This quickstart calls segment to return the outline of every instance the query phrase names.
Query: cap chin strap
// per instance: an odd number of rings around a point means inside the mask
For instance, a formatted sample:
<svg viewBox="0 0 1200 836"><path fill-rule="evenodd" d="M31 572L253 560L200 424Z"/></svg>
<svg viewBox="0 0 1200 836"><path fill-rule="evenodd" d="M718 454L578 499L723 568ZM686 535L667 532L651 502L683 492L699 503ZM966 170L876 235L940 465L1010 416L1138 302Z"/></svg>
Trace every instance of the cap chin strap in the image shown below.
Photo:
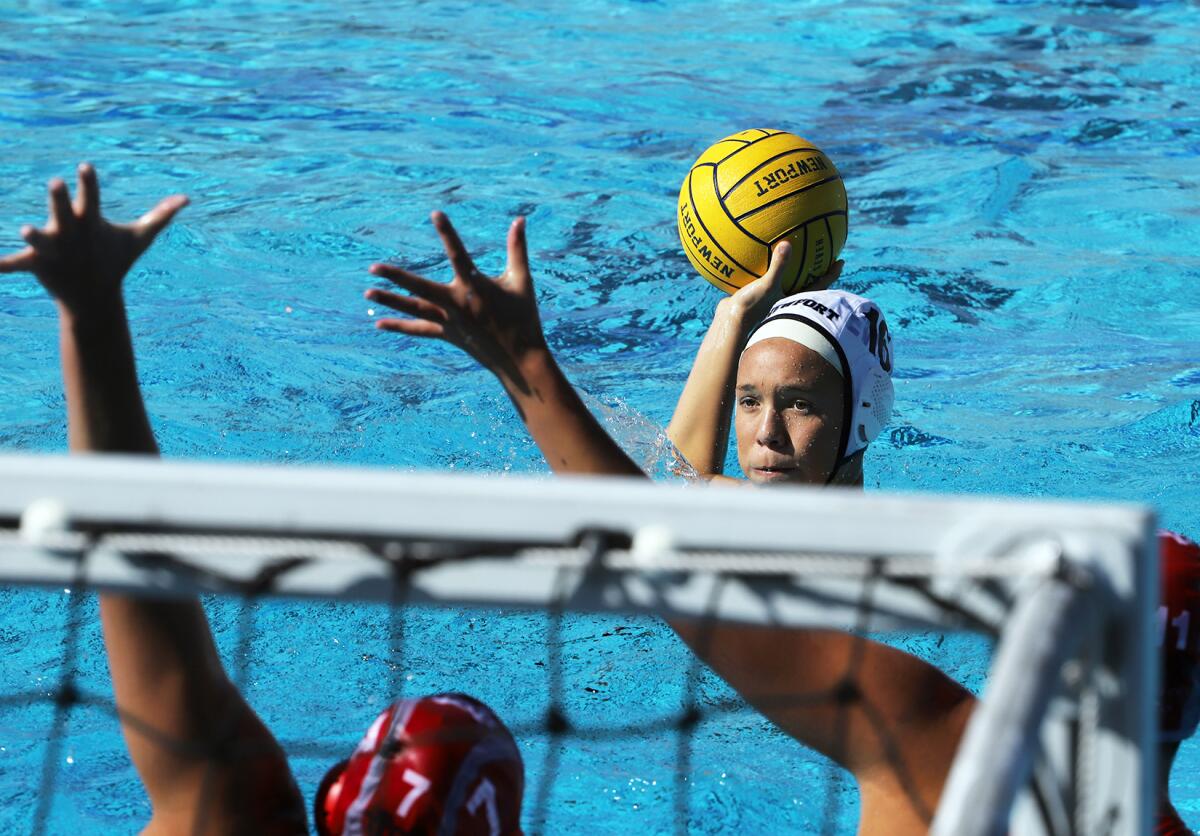
<svg viewBox="0 0 1200 836"><path fill-rule="evenodd" d="M827 486L835 485L835 481L843 467L853 461L856 457L860 457L866 451L866 445L852 454L845 456L838 460L824 484Z"/></svg>
<svg viewBox="0 0 1200 836"><path fill-rule="evenodd" d="M825 486L832 486L842 467L848 463L852 457L844 457L837 462L825 482Z"/></svg>

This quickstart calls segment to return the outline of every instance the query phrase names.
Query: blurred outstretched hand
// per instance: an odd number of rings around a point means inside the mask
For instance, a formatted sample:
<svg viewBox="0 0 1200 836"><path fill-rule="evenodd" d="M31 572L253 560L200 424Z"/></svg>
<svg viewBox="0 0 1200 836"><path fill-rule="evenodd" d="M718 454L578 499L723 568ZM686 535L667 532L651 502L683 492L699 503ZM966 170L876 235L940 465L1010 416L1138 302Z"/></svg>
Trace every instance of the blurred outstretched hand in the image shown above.
<svg viewBox="0 0 1200 836"><path fill-rule="evenodd" d="M83 314L92 305L119 297L122 280L131 267L189 199L181 195L168 197L132 224L113 224L101 215L99 186L95 169L87 163L78 166L78 185L73 203L64 180L57 178L49 182L49 217L45 226L39 229L31 225L22 228L21 235L28 246L19 252L0 258L0 273L32 272L48 292L70 311Z"/></svg>

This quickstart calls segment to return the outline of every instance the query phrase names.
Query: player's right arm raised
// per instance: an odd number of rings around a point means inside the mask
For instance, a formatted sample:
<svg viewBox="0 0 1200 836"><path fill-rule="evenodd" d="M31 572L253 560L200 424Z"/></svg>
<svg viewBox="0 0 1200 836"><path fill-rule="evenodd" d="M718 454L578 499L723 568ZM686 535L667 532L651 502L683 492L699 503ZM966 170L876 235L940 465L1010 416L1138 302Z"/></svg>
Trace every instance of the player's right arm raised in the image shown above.
<svg viewBox="0 0 1200 836"><path fill-rule="evenodd" d="M976 703L970 693L929 663L880 642L842 631L814 629L784 629L726 623L671 622L683 640L751 705L786 733L853 773L861 789L860 834L915 834L927 831L965 725Z"/></svg>
<svg viewBox="0 0 1200 836"><path fill-rule="evenodd" d="M415 336L439 338L462 349L495 374L505 388L524 423L554 472L645 477L642 471L608 435L580 399L546 345L529 268L524 219L518 218L510 227L507 243L508 263L504 272L497 278L486 277L476 267L447 216L438 211L432 218L455 274L451 283L437 283L390 264L373 264L371 271L410 292L410 296L376 288L366 292L367 298L410 316L406 319L388 318L376 322L379 329Z"/></svg>

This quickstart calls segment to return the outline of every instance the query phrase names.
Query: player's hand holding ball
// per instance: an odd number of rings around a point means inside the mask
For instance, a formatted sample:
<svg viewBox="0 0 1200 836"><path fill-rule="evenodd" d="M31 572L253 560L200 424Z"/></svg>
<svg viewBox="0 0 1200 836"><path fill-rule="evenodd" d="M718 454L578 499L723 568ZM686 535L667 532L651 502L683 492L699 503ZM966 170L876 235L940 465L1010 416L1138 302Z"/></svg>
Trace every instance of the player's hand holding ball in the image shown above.
<svg viewBox="0 0 1200 836"><path fill-rule="evenodd" d="M777 277L780 295L826 288L836 280L841 266L837 259L847 236L847 199L839 171L823 152L801 137L780 131L753 128L720 140L701 155L685 178L680 193L677 221L680 237L690 262L706 280L730 294L766 279L773 249L786 240L794 252L785 272Z"/></svg>
<svg viewBox="0 0 1200 836"><path fill-rule="evenodd" d="M786 295L783 289L785 277L796 275L796 263L800 256L789 241L782 241L772 249L770 267L765 275L746 284L718 303L718 307L732 308L744 321L756 323L763 318L774 304ZM814 280L804 288L805 292L824 290L832 286L840 276L844 262L837 260L824 275Z"/></svg>

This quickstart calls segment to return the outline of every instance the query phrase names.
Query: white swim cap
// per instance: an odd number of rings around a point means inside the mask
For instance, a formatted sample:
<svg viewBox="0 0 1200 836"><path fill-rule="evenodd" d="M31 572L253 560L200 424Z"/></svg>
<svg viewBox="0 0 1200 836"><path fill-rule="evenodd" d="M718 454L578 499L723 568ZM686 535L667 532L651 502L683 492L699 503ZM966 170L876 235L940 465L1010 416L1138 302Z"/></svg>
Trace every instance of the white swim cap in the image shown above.
<svg viewBox="0 0 1200 836"><path fill-rule="evenodd" d="M805 346L818 353L843 376L846 410L851 419L844 427L838 458L839 462L863 449L876 438L890 419L894 400L892 380L892 344L888 327L878 306L868 299L844 291L827 290L794 294L778 301L748 339L746 349L766 339L785 338Z"/></svg>

